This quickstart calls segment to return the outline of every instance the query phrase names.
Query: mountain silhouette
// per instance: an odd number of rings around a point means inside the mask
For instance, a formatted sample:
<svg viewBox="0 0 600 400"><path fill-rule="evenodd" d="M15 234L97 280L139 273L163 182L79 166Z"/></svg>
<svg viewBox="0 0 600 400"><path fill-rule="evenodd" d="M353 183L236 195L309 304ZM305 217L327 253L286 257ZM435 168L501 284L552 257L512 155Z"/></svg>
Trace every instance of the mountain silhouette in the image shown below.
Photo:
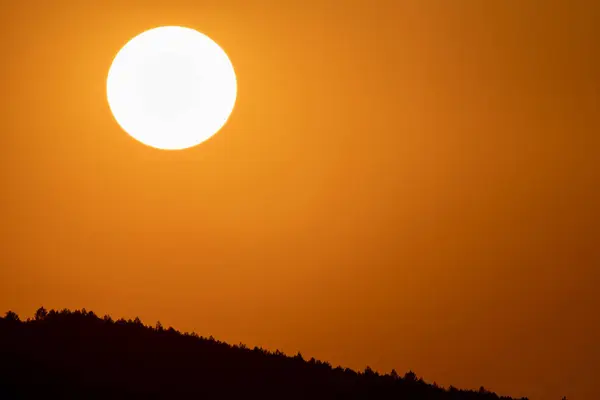
<svg viewBox="0 0 600 400"><path fill-rule="evenodd" d="M257 347L251 349L242 344L232 345L192 333L181 333L171 327L166 329L158 322L155 327L145 326L138 318L113 320L110 316L98 317L95 313L84 310L49 310L39 308L33 318L22 321L16 313L9 311L0 321L0 399L224 399L344 399L451 400L511 400L481 388L477 391L442 388L435 384L428 384L411 371L400 377L394 370L384 376L368 367L360 372L340 367L333 368L329 363L313 359L305 360L300 353L291 357L277 350L273 352Z"/></svg>

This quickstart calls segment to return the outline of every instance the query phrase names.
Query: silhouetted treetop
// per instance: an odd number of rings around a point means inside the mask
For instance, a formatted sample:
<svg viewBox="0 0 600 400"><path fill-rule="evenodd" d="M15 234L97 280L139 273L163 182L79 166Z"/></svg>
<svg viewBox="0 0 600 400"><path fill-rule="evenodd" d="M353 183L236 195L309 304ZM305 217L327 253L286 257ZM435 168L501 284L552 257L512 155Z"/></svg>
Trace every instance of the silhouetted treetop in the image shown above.
<svg viewBox="0 0 600 400"><path fill-rule="evenodd" d="M20 320L19 316L14 312L12 311L7 311L4 318L7 321L15 322L19 322Z"/></svg>
<svg viewBox="0 0 600 400"><path fill-rule="evenodd" d="M35 313L34 318L37 320L42 320L48 315L48 311L43 307L40 307Z"/></svg>

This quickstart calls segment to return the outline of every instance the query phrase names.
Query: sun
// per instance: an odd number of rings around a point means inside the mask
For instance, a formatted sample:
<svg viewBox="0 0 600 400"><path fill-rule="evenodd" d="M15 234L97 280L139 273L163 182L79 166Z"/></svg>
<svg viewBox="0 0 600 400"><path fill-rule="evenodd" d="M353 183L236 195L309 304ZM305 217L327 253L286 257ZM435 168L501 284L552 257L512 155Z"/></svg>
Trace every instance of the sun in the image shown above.
<svg viewBox="0 0 600 400"><path fill-rule="evenodd" d="M165 26L148 30L131 39L116 55L108 72L107 85L107 99L113 116L122 129L135 139L151 147L168 150L179 150L194 146L210 138L224 126L233 110L237 95L237 80L232 64L224 50L206 35L190 28L175 26Z"/></svg>

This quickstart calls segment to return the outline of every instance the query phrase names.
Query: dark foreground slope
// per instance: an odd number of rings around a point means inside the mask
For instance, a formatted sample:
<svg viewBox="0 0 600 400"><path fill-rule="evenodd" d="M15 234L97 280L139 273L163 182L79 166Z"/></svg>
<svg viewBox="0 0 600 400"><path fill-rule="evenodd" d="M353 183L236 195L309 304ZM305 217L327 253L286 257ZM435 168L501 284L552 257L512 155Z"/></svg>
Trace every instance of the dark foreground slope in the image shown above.
<svg viewBox="0 0 600 400"><path fill-rule="evenodd" d="M277 351L272 353L259 348L249 349L242 345L234 346L192 334L182 334L172 329L146 327L138 319L113 321L110 317L99 318L92 312L66 310L58 312L39 309L34 320L21 322L14 313L7 313L6 318L0 318L0 399L34 398L87 399L93 398L230 399L371 399L489 400L500 398L484 390L474 391L445 390L425 383L411 372L400 378L396 374L380 375L368 368L363 372L357 372L314 360L306 361L300 355L289 357Z"/></svg>

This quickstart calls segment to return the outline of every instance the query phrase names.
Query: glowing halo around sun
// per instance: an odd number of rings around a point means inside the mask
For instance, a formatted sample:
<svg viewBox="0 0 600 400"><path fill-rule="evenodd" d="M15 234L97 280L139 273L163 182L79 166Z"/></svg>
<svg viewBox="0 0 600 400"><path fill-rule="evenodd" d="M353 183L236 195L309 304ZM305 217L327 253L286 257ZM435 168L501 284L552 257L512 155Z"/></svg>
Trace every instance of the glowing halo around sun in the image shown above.
<svg viewBox="0 0 600 400"><path fill-rule="evenodd" d="M169 150L177 150L192 147L210 138L224 126L233 110L237 95L237 84L235 72L229 58L222 48L207 36L193 29L175 26L166 26L148 30L131 39L116 55L108 72L107 85L107 99L113 116L122 129L135 139L151 147Z"/></svg>

